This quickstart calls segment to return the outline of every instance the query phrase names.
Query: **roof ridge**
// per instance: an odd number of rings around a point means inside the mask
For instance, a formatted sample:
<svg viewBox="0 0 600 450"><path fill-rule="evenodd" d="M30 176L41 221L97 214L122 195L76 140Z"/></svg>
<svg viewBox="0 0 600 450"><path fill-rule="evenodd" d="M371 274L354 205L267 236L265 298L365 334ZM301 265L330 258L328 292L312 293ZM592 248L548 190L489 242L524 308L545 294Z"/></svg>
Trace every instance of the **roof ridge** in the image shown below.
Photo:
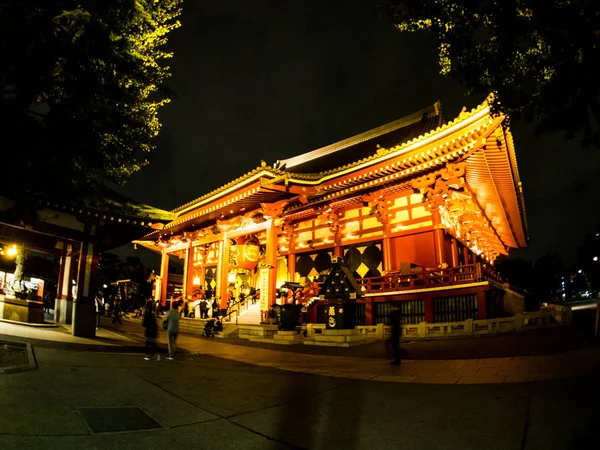
<svg viewBox="0 0 600 450"><path fill-rule="evenodd" d="M275 168L266 165L262 165L215 189L195 199L175 208L170 211L172 213L178 213L216 194L225 190L254 175L263 171L269 172L273 175L282 175L284 172Z"/></svg>
<svg viewBox="0 0 600 450"><path fill-rule="evenodd" d="M441 102L437 100L434 104L396 120L345 139L311 151L309 152L276 162L275 166L279 167L284 166L289 169L315 159L320 158L380 136L416 123L423 119L423 116L431 117L432 116L441 116L442 111L441 106Z"/></svg>

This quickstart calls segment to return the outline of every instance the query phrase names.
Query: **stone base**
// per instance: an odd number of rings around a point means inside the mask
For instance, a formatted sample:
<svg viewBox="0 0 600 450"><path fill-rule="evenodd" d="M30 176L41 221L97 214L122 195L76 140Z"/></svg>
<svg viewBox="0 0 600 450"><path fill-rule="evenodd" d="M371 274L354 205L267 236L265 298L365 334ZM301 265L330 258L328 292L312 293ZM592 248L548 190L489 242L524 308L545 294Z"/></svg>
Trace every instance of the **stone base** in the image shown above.
<svg viewBox="0 0 600 450"><path fill-rule="evenodd" d="M251 337L249 341L256 342L260 342L276 344L281 345L290 345L301 344L304 340L302 330L279 330L271 338L261 337Z"/></svg>
<svg viewBox="0 0 600 450"><path fill-rule="evenodd" d="M88 337L92 338L96 336L96 310L94 304L83 304L75 301L73 305L72 324L72 335L80 337Z"/></svg>
<svg viewBox="0 0 600 450"><path fill-rule="evenodd" d="M310 345L334 347L349 347L366 344L372 342L363 335L359 334L359 330L355 329L339 330L334 330L324 329L321 334L315 334L313 339L304 341L304 345Z"/></svg>
<svg viewBox="0 0 600 450"><path fill-rule="evenodd" d="M238 324L238 337L243 339L260 338L273 338L274 334L278 331L278 326L274 325L258 325Z"/></svg>
<svg viewBox="0 0 600 450"><path fill-rule="evenodd" d="M33 323L44 323L44 318L43 303L35 301L18 299L16 298L7 298L3 296L0 296L0 319L16 321L16 322Z"/></svg>

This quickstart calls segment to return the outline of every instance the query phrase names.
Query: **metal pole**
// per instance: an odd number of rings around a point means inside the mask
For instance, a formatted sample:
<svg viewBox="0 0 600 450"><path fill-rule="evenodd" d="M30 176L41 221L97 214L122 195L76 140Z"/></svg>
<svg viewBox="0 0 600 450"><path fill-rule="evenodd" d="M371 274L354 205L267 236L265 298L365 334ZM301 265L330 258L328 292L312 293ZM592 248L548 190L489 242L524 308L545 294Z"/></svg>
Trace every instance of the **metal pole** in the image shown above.
<svg viewBox="0 0 600 450"><path fill-rule="evenodd" d="M595 332L594 334L596 340L598 338L600 322L600 300L597 300L596 305L596 315L595 328Z"/></svg>

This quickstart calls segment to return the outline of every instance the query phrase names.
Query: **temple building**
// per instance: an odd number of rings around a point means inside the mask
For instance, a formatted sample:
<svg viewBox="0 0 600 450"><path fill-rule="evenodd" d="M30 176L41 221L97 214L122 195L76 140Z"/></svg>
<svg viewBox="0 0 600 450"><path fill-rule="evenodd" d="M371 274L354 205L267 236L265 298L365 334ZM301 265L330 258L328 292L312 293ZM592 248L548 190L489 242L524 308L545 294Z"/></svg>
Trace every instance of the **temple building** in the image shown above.
<svg viewBox="0 0 600 450"><path fill-rule="evenodd" d="M494 259L527 244L525 211L513 140L504 115L493 115L487 101L470 111L463 110L455 120L445 123L439 103L374 129L327 146L269 165L265 163L223 186L171 211L177 218L135 242L162 253L162 265L154 293L163 304L167 301L166 286L169 256L184 259L183 295L187 300L196 291L217 298L221 308L229 308L227 313L246 323L264 323L269 305L290 301L277 293L288 282L301 284L299 299L307 306L306 320L324 322L323 302L318 300L319 285L330 271L333 256L344 256L364 295L357 306L357 324L372 325L388 321L391 311L399 307L407 323L436 322L491 318L510 314L516 305L505 303L505 286L494 273ZM260 302L235 301L258 291Z"/></svg>

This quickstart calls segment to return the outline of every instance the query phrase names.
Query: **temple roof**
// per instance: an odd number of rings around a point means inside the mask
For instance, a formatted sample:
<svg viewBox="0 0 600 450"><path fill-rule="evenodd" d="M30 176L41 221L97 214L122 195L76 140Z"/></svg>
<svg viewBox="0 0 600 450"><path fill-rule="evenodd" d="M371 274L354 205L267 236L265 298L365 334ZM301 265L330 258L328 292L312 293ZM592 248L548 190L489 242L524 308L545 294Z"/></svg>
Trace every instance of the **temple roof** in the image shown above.
<svg viewBox="0 0 600 450"><path fill-rule="evenodd" d="M275 166L293 173L306 174L322 173L376 155L380 148L391 148L421 136L441 126L444 122L441 110L441 102L436 102L435 104L397 120L327 146L284 160L278 161Z"/></svg>

